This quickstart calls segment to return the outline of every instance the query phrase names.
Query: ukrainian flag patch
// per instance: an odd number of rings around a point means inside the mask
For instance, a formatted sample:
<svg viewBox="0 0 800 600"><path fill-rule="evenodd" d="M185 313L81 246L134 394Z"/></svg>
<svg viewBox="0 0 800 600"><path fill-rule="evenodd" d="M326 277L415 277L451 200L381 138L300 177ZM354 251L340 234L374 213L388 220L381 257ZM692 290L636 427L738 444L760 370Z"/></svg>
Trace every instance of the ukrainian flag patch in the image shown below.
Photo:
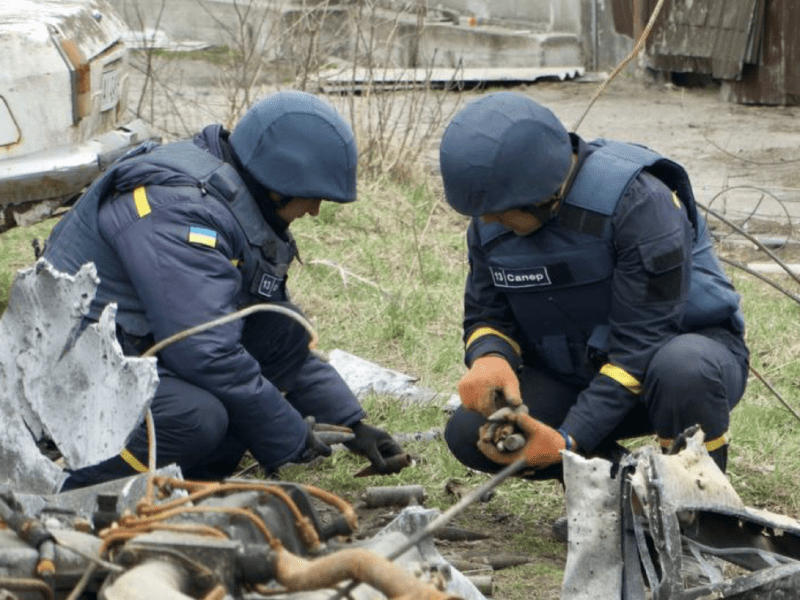
<svg viewBox="0 0 800 600"><path fill-rule="evenodd" d="M191 226L189 230L188 239L189 242L215 248L217 243L217 232L206 228Z"/></svg>

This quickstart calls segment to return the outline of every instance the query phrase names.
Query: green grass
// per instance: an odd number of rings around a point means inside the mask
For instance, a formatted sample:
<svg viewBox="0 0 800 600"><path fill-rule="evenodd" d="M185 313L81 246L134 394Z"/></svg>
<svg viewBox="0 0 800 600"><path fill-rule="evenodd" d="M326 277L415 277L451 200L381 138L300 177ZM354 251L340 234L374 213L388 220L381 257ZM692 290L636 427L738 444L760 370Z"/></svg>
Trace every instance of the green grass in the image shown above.
<svg viewBox="0 0 800 600"><path fill-rule="evenodd" d="M149 50L135 50L134 52L138 54L144 54L149 53L155 57L166 60L187 60L203 61L216 66L224 66L241 59L241 52L233 49L227 45L219 45L195 50L169 50L158 48L153 48Z"/></svg>
<svg viewBox="0 0 800 600"><path fill-rule="evenodd" d="M55 223L55 218L27 227L17 227L0 234L0 314L5 311L8 301L9 290L18 270L32 265L35 261L35 255L33 245L33 240L38 240L42 245Z"/></svg>
<svg viewBox="0 0 800 600"><path fill-rule="evenodd" d="M796 449L800 440L800 420L784 405L784 401L800 415L800 397L798 386L800 375L800 306L771 287L744 274L732 272L732 277L742 295L742 305L747 325L747 338L751 353L751 366L773 388L773 392L755 376L751 375L745 396L732 414L730 433L732 438L729 477L745 504L800 518L800 479ZM796 290L788 278L780 283L787 289Z"/></svg>
<svg viewBox="0 0 800 600"><path fill-rule="evenodd" d="M462 369L461 346L462 293L467 267L465 256L465 221L446 206L435 191L423 185L399 186L385 182L380 186L362 186L359 202L345 205L324 202L319 218L303 218L292 226L304 263L293 268L290 277L290 286L297 301L314 320L323 350L338 348L420 377L422 385L433 387L452 386Z"/></svg>

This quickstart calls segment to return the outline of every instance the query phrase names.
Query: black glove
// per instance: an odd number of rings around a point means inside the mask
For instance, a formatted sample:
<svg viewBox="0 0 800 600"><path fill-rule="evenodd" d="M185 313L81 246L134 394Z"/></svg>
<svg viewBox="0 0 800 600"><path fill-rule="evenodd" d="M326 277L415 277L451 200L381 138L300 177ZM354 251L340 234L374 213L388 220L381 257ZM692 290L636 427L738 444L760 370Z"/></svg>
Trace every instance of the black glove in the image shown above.
<svg viewBox="0 0 800 600"><path fill-rule="evenodd" d="M315 419L309 416L304 419L307 426L306 446L299 456L298 461L302 463L309 462L320 456L326 457L331 455L332 451L331 447L322 441L314 432Z"/></svg>
<svg viewBox="0 0 800 600"><path fill-rule="evenodd" d="M385 472L387 467L384 459L403 453L403 449L385 430L360 422L351 427L356 439L344 444L351 451L366 457L379 473Z"/></svg>

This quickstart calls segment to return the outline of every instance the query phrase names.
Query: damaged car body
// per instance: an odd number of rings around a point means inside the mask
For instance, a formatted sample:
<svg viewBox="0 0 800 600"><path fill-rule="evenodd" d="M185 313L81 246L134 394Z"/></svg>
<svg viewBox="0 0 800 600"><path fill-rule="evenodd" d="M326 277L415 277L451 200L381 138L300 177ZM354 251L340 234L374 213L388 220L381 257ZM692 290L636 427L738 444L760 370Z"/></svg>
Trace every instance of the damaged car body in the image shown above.
<svg viewBox="0 0 800 600"><path fill-rule="evenodd" d="M127 99L129 80L129 49L123 41L127 27L104 0L17 0L0 4L0 51L4 58L4 67L0 73L0 232L15 226L29 225L50 216L57 209L73 200L98 174L123 153L151 136L150 128L141 119L127 119Z"/></svg>

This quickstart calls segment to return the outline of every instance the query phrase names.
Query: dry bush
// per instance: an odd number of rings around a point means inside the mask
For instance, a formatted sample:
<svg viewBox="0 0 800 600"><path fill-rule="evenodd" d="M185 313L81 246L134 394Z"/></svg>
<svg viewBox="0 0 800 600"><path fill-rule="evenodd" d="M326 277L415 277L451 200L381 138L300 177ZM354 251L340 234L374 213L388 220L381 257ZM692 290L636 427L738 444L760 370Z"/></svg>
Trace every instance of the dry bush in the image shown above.
<svg viewBox="0 0 800 600"><path fill-rule="evenodd" d="M347 4L301 0L289 9L255 0L235 0L224 15L204 0L197 0L197 7L207 15L218 36L213 47L191 53L168 51L157 47L155 31L163 27L165 0L160 1L160 10L146 11L134 3L127 18L134 28L152 34L143 36L142 49L135 63L139 70L138 99L131 103L138 116L149 121L166 140L190 136L205 124L218 121L230 129L253 102L274 90L289 88L321 93L330 91L328 98L353 125L360 151L359 166L361 174L370 180L388 176L405 182L412 178L425 154L433 151L441 131L460 104L460 95L455 91L455 75L449 84L435 86L431 79L433 57L419 57L419 40L424 33L426 9L423 2L388 10L370 1ZM329 81L336 74L337 83Z"/></svg>

